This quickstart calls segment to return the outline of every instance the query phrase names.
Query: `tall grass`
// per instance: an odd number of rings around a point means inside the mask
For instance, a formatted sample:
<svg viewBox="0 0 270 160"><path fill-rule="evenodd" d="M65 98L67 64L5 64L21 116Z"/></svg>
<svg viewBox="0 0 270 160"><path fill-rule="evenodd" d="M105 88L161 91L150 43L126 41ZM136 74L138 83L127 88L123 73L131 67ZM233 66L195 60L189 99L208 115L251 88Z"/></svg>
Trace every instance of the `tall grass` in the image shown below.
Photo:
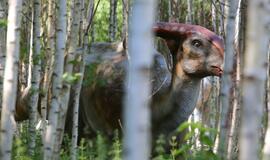
<svg viewBox="0 0 270 160"><path fill-rule="evenodd" d="M152 160L175 160L179 157L186 160L219 160L220 158L213 152L214 140L211 138L213 134L217 134L215 130L210 128L205 127L199 123L184 123L179 127L177 132L188 130L184 137L185 143L180 145L177 136L173 136L170 140L162 135L161 135L155 140L155 144L153 149L153 153ZM118 131L115 131L114 136L110 141L106 136L104 136L100 133L97 134L96 138L90 139L81 139L78 148L77 160L122 160L122 140ZM32 157L29 156L27 148L29 136L26 121L25 123L20 124L14 140L12 154L12 159L17 160L38 160L42 159L43 150L42 145L42 140L38 130L36 139L37 145L35 149L35 155ZM62 148L60 155L60 160L70 160L70 154L69 149L71 142L69 136L65 135L64 138Z"/></svg>

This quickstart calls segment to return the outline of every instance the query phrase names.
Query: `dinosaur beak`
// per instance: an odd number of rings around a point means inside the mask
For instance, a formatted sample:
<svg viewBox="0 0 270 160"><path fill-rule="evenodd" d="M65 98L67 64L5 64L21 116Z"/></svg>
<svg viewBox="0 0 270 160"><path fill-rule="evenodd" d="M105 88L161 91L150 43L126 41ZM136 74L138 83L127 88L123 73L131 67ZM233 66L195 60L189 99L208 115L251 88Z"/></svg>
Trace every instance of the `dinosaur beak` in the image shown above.
<svg viewBox="0 0 270 160"><path fill-rule="evenodd" d="M211 72L214 76L218 76L221 77L223 73L223 69L221 67L217 66L211 66Z"/></svg>

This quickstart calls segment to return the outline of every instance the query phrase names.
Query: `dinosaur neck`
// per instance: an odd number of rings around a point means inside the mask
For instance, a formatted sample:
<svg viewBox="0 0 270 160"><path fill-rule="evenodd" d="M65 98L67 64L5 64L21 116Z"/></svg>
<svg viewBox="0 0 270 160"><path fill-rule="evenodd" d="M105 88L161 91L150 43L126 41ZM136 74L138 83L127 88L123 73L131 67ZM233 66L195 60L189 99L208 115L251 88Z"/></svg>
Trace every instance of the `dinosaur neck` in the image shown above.
<svg viewBox="0 0 270 160"><path fill-rule="evenodd" d="M193 111L195 107L198 97L200 88L200 84L201 78L193 77L187 75L183 70L181 66L181 63L177 63L175 67L174 68L174 73L176 74L173 74L172 79L170 91L170 96L171 94L170 101L173 102L169 105L172 105L172 112L177 114L174 115L179 118L184 119L186 120Z"/></svg>
<svg viewBox="0 0 270 160"><path fill-rule="evenodd" d="M171 112L175 114L176 117L186 120L193 111L195 107L199 94L200 87L200 83L201 79L197 78L183 79L178 78L173 84L173 89L171 89L170 98L172 108Z"/></svg>
<svg viewBox="0 0 270 160"><path fill-rule="evenodd" d="M153 126L155 130L159 133L163 133L165 134L170 132L177 128L179 124L187 120L190 115L193 111L195 107L199 93L200 88L200 84L201 78L196 78L187 76L185 73L178 69L173 73L178 72L178 77L175 73L171 80L171 84L168 88L166 93L164 95L163 102L161 99L159 104L155 104L158 106L153 106L159 111L156 113L164 113L157 115L153 114L153 121L156 121L157 126Z"/></svg>

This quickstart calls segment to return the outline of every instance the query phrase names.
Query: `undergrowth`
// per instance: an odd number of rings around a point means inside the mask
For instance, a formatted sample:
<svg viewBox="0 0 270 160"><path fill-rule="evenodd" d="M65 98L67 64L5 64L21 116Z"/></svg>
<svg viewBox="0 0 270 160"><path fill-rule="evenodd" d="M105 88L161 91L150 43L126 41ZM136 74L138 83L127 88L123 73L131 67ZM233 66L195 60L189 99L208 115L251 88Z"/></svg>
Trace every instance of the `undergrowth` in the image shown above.
<svg viewBox="0 0 270 160"><path fill-rule="evenodd" d="M210 128L205 127L199 123L183 123L177 130L178 134L180 132L186 131L184 138L185 143L179 144L178 138L174 136L169 140L163 135L159 136L155 141L155 146L153 149L152 160L174 160L178 159L191 160L219 160L220 158L213 151L214 145L214 141L210 135L217 134L215 130ZM100 134L99 133L95 139L81 139L78 146L77 157L78 160L122 160L122 141L117 130L115 132L113 139L110 141ZM19 130L16 135L14 139L13 147L12 152L12 159L17 160L38 160L42 159L42 141L40 133L36 135L36 139L35 156L29 156L27 148L28 138L29 137L28 132L27 125L26 123L21 125ZM70 160L70 155L69 148L71 141L68 136L64 136L63 145L60 155L60 160Z"/></svg>

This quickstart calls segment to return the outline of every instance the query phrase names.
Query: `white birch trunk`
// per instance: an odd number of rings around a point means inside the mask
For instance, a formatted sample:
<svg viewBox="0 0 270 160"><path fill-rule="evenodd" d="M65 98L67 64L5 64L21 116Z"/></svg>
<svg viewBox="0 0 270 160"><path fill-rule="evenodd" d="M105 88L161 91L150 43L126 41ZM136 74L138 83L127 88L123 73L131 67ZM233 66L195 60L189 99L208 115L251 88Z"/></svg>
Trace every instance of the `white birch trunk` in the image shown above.
<svg viewBox="0 0 270 160"><path fill-rule="evenodd" d="M224 11L224 6L226 6L222 4L226 4L224 2L224 0L220 0L220 6L219 4L220 10L219 23L220 23L219 28L220 26L219 31L219 33L222 35L226 34L224 32L225 29L224 28L224 17L225 19L224 14L225 16Z"/></svg>
<svg viewBox="0 0 270 160"><path fill-rule="evenodd" d="M35 0L33 1L32 22L32 26L30 48L29 66L28 83L28 87L30 87L30 93L29 112L30 110L29 117L29 135L30 133L29 140L29 154L33 156L34 155L35 145L35 138L36 140L35 131L35 127L37 119L37 111L39 95L40 75L41 67L40 50L41 52L40 37L40 21L39 19L41 15L40 14L40 0Z"/></svg>
<svg viewBox="0 0 270 160"><path fill-rule="evenodd" d="M217 0L212 0L211 8L212 18L213 30L216 34L217 32L217 20L216 15L217 17L216 10L216 6L215 8L216 3L215 5L216 1Z"/></svg>
<svg viewBox="0 0 270 160"><path fill-rule="evenodd" d="M205 26L205 10L204 12L205 8L204 10L205 4L204 6L204 1L200 1L199 4L200 9L198 11L196 15L198 18L198 25Z"/></svg>
<svg viewBox="0 0 270 160"><path fill-rule="evenodd" d="M0 28L0 91L4 90L3 89L3 83L4 69L5 63L6 47L6 28L4 27ZM3 0L0 3L0 21L5 21L6 19L6 14L7 16L6 9L6 2L7 1ZM2 108L2 92L0 92L0 112Z"/></svg>
<svg viewBox="0 0 270 160"><path fill-rule="evenodd" d="M186 22L190 24L191 24L193 20L192 17L193 13L192 12L192 0L187 0L187 4L188 8L187 18Z"/></svg>
<svg viewBox="0 0 270 160"><path fill-rule="evenodd" d="M79 66L79 71L81 75L81 76L78 82L76 83L75 88L75 92L73 108L72 135L70 151L71 155L71 160L76 160L77 158L77 154L78 134L78 128L79 108L79 103L80 93L83 81L85 69L85 55L87 54L88 50L88 43L89 45L88 38L88 31L86 25L87 22L85 20L87 19L82 20L82 17L81 19L82 23L83 36L82 38L83 46L83 50L81 54L81 62ZM91 26L91 18L93 18L94 0L90 0L89 5L91 7L87 8L89 9L87 12L88 22ZM81 17L83 16L84 14L83 12L85 8L83 2L82 4Z"/></svg>
<svg viewBox="0 0 270 160"><path fill-rule="evenodd" d="M122 41L125 42L125 47L127 52L126 53L129 60L129 54L128 52L129 48L128 50L129 43L128 45L129 39L128 40L129 35L128 37L129 21L129 17L130 5L129 0L122 0L122 4L123 2L122 7L123 7L122 10L123 17L122 32Z"/></svg>
<svg viewBox="0 0 270 160"><path fill-rule="evenodd" d="M77 152L78 134L78 127L79 109L79 105L80 93L82 85L84 75L85 65L84 55L86 55L88 50L87 51L88 40L88 36L84 36L84 50L81 57L81 62L79 71L81 75L81 76L78 82L76 83L75 88L75 92L73 108L73 114L72 133L71 146L70 150L71 156L71 160L76 160L77 156Z"/></svg>
<svg viewBox="0 0 270 160"><path fill-rule="evenodd" d="M42 88L43 94L41 98L41 108L42 124L41 133L42 131L43 142L44 140L46 129L46 124L48 100L48 92L49 94L51 88L50 84L52 76L53 69L53 65L55 60L55 36L56 38L55 23L55 0L49 0L48 3L48 26L47 30L48 36L48 44L46 56L45 69L44 82L43 80Z"/></svg>
<svg viewBox="0 0 270 160"><path fill-rule="evenodd" d="M129 0L122 0L122 4L123 2L122 7L123 7L122 10L123 23L122 26L122 40L124 40L128 41L128 20L129 4Z"/></svg>
<svg viewBox="0 0 270 160"><path fill-rule="evenodd" d="M90 22L92 17L88 15L92 15L94 13L95 7L95 1L91 0L90 1L87 8L87 15L88 13L87 21ZM95 30L94 25L93 23L91 29L90 34L92 44L95 40ZM100 2L99 0L97 3L97 6ZM94 21L93 19L92 21ZM83 39L83 36L82 37Z"/></svg>
<svg viewBox="0 0 270 160"><path fill-rule="evenodd" d="M229 0L227 4L231 7L228 7L226 13L227 17L226 24L226 31L225 50L224 73L222 77L221 92L221 103L222 107L221 108L220 126L219 145L218 152L220 156L224 159L227 159L228 153L228 142L230 126L229 113L229 109L231 105L232 95L231 96L232 80L233 67L234 59L234 55L235 51L234 47L235 35L235 26L236 28L235 21L237 12L238 4L238 0Z"/></svg>
<svg viewBox="0 0 270 160"><path fill-rule="evenodd" d="M260 156L259 156L261 144L259 139L261 134L261 124L263 113L263 107L265 107L264 98L267 63L267 50L269 39L270 31L269 33L270 16L264 16L270 14L269 7L270 9L270 4L268 0L249 0L248 11L248 17L247 30L245 59L243 77L243 98L242 123L240 135L240 160L258 160Z"/></svg>
<svg viewBox="0 0 270 160"><path fill-rule="evenodd" d="M19 45L20 39L20 32L21 18L22 0L9 0L8 22L7 35L7 53L5 70L4 77L3 98L2 107L3 105L1 116L1 122L0 145L0 160L11 160L11 154L13 135L15 130L16 124L14 117L16 99L17 91L18 67L19 59L20 43Z"/></svg>
<svg viewBox="0 0 270 160"><path fill-rule="evenodd" d="M179 8L178 10L179 5L178 0L169 0L169 21L172 22L178 22L179 20Z"/></svg>
<svg viewBox="0 0 270 160"><path fill-rule="evenodd" d="M150 130L151 126L150 119L150 107L149 109L150 100L149 99L151 87L150 80L150 70L152 62L153 54L153 48L152 25L154 21L155 14L155 0L149 0L148 1L142 0L135 0L133 3L132 15L131 20L129 43L130 63L128 70L126 92L127 94L125 99L124 118L125 125L124 131L125 135L124 140L124 156L123 154L125 160L146 160L150 158L151 138L151 134ZM140 23L142 19L144 19L144 23Z"/></svg>
<svg viewBox="0 0 270 160"><path fill-rule="evenodd" d="M270 89L269 91L270 85L270 62L269 64L270 56L270 45L269 43L268 54L268 70L267 79L268 77L267 82L267 103L266 101L267 105L267 118L268 116L267 121L268 121L267 124L267 129L265 138L265 142L263 150L263 159L265 160L269 160L270 158L270 108L269 110L270 104L270 98L269 100L270 93Z"/></svg>
<svg viewBox="0 0 270 160"><path fill-rule="evenodd" d="M216 29L213 30L217 31L218 29L219 34L224 37L224 20L225 16L224 7L224 0L220 0L220 2L218 8L220 9L220 13L218 15L217 19L219 23L219 27L218 25ZM217 113L220 114L215 117L217 117L215 126L216 126L218 132L220 132L220 120L221 122L220 115L221 111L220 107L217 107ZM215 82L217 87L214 91L218 94L215 95L220 95L220 85L221 80L217 80L216 78L213 78L213 85ZM220 138L219 140L219 135L217 135L215 140L214 151L216 154L218 151L219 144ZM213 94L213 99L216 99L216 105L219 106L220 106L221 102L220 103L220 98L214 97L214 95Z"/></svg>
<svg viewBox="0 0 270 160"><path fill-rule="evenodd" d="M116 13L117 9L117 0L110 0L110 17L109 32L109 36L110 42L113 42L114 41L116 37L117 27L117 11Z"/></svg>
<svg viewBox="0 0 270 160"><path fill-rule="evenodd" d="M81 88L83 79L84 69L84 55L82 58L82 63L80 67L80 70L81 76L78 82L76 83L75 88L75 92L73 108L72 131L71 147L70 148L71 160L76 160L77 158L77 152L78 134L78 127L79 109L79 100ZM85 54L84 52L83 54Z"/></svg>
<svg viewBox="0 0 270 160"><path fill-rule="evenodd" d="M70 24L68 29L69 33L68 32L67 47L67 55L65 64L64 69L64 74L71 75L73 74L73 63L69 63L73 61L74 61L76 54L76 50L78 46L79 40L79 27L80 19L81 5L80 1L75 0L71 0L71 11L69 16L70 18ZM55 149L55 153L60 153L61 145L64 133L64 130L66 117L70 95L70 92L71 84L66 82L67 83L63 83L63 87L61 93L61 103L60 108L58 125L57 132L58 141L56 143Z"/></svg>
<svg viewBox="0 0 270 160"><path fill-rule="evenodd" d="M172 9L171 2L172 4L171 0L168 0L168 12L169 22L171 22L172 13Z"/></svg>
<svg viewBox="0 0 270 160"><path fill-rule="evenodd" d="M49 120L48 125L46 131L44 154L44 159L47 160L51 160L54 156L55 158L55 153L53 153L56 141L58 140L56 138L57 134L56 130L57 128L60 109L60 95L62 87L62 79L64 63L64 56L66 40L66 13L67 15L66 8L66 0L58 0L57 3L58 7L57 17L58 19L56 25L57 32L56 35L56 46L55 61L53 74L52 79L52 92L51 107L49 113Z"/></svg>
<svg viewBox="0 0 270 160"><path fill-rule="evenodd" d="M228 144L228 159L237 159L239 151L239 147L238 143L240 127L241 117L240 111L241 95L240 87L241 81L241 75L240 64L242 64L242 60L240 54L243 53L242 47L242 43L238 42L244 39L239 38L242 37L244 31L243 31L241 26L239 25L244 25L245 23L243 22L244 20L240 18L243 13L242 13L240 8L243 8L243 1L239 0L239 7L238 7L236 19L235 41L236 57L235 55L236 61L236 70L235 68L236 73L235 78L235 82L233 102L233 106L231 121L231 127L229 135Z"/></svg>

